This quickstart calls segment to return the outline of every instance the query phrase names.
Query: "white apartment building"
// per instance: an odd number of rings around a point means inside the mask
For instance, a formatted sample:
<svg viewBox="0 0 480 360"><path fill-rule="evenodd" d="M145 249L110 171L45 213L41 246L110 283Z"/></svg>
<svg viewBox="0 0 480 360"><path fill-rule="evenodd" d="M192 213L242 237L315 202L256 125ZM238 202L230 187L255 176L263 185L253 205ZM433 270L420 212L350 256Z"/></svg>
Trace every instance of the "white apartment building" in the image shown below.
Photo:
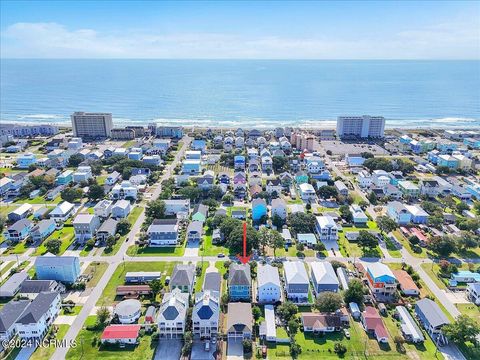
<svg viewBox="0 0 480 360"><path fill-rule="evenodd" d="M367 188L371 186L372 182L372 177L370 173L366 170L363 170L359 172L357 176L357 180L360 187L365 188Z"/></svg>
<svg viewBox="0 0 480 360"><path fill-rule="evenodd" d="M131 198L136 200L137 198L138 188L130 183L130 182L125 180L118 184L118 183L112 188L111 193L111 197L114 199L126 199Z"/></svg>
<svg viewBox="0 0 480 360"><path fill-rule="evenodd" d="M365 115L361 116L344 116L338 117L337 122L337 136L341 138L350 136L366 138L367 137L384 137L385 123L385 118L380 116L372 116Z"/></svg>
<svg viewBox="0 0 480 360"><path fill-rule="evenodd" d="M111 113L96 113L76 112L71 115L72 127L74 136L83 138L110 137L113 126L112 115Z"/></svg>
<svg viewBox="0 0 480 360"><path fill-rule="evenodd" d="M320 240L323 241L338 241L338 228L335 222L332 217L328 216L316 216L316 230Z"/></svg>

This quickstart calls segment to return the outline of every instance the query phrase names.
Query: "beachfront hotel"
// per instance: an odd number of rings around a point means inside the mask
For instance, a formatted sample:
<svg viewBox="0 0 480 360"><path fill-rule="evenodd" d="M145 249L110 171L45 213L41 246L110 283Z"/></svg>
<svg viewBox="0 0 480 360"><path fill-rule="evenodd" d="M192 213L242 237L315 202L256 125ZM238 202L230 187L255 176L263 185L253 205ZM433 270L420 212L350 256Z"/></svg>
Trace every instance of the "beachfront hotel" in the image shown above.
<svg viewBox="0 0 480 360"><path fill-rule="evenodd" d="M373 137L377 138L384 137L385 122L385 118L380 116L372 116L365 115L361 116L342 116L338 117L337 122L337 134L339 138L348 137L360 137L362 138Z"/></svg>
<svg viewBox="0 0 480 360"><path fill-rule="evenodd" d="M94 113L76 112L71 115L71 119L72 123L73 133L75 137L96 138L106 138L111 136L111 132L113 127L112 114L110 113Z"/></svg>

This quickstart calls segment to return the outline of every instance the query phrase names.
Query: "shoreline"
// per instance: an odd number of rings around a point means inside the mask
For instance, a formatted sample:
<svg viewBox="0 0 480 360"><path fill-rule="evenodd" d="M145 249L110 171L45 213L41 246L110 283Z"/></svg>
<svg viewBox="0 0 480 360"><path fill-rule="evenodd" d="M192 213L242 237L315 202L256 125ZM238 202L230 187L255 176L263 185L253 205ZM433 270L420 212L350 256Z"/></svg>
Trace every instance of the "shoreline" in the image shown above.
<svg viewBox="0 0 480 360"><path fill-rule="evenodd" d="M142 126L146 127L150 124L154 123L158 126L179 126L189 129L203 128L218 129L222 130L242 128L245 129L253 129L268 130L283 127L302 128L308 130L336 130L336 120L298 121L259 121L257 124L250 121L220 121L206 120L154 119L147 121L134 121L122 118L114 119L114 127L135 126ZM467 130L480 129L480 120L459 118L440 118L442 119L420 120L390 120L386 119L385 130L405 129L403 130L426 129L444 129ZM8 120L4 119L0 120L0 125L10 124L23 125L55 125L64 128L72 128L70 121L65 120L59 121L53 121L47 118L43 121L40 117L30 121L23 120Z"/></svg>

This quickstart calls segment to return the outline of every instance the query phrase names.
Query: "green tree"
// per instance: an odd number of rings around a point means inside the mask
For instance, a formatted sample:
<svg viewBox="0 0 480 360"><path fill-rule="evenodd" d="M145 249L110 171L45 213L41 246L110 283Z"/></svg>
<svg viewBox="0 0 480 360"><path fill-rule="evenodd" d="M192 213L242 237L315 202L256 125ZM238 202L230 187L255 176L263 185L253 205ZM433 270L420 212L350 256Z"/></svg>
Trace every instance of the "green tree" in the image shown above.
<svg viewBox="0 0 480 360"><path fill-rule="evenodd" d="M393 231L398 228L398 225L394 220L387 216L380 216L376 218L377 225L383 235L383 233L389 233Z"/></svg>
<svg viewBox="0 0 480 360"><path fill-rule="evenodd" d="M50 239L45 242L45 247L47 250L49 252L53 254L59 254L62 242L58 239Z"/></svg>
<svg viewBox="0 0 480 360"><path fill-rule="evenodd" d="M298 308L296 305L289 301L285 301L284 303L280 304L277 308L277 313L280 318L286 323L296 316L295 315L298 313Z"/></svg>
<svg viewBox="0 0 480 360"><path fill-rule="evenodd" d="M372 205L377 205L378 201L377 195L373 191L369 193L367 197L369 201Z"/></svg>
<svg viewBox="0 0 480 360"><path fill-rule="evenodd" d="M125 219L121 219L117 224L117 232L122 236L126 235L130 230L131 226L130 222L127 219L123 218Z"/></svg>
<svg viewBox="0 0 480 360"><path fill-rule="evenodd" d="M92 184L94 185L90 185L89 189L87 194L88 198L95 201L101 199L105 196L105 192L103 186L101 186L97 184Z"/></svg>
<svg viewBox="0 0 480 360"><path fill-rule="evenodd" d="M289 169L289 165L288 158L286 157L274 156L272 159L272 164L273 168L276 173L280 173L288 170Z"/></svg>
<svg viewBox="0 0 480 360"><path fill-rule="evenodd" d="M115 244L116 244L116 240L114 236L109 236L106 241L106 246L108 249L112 249Z"/></svg>
<svg viewBox="0 0 480 360"><path fill-rule="evenodd" d="M154 219L161 219L165 217L165 208L166 210L165 202L162 200L155 200L148 203L146 209L145 214L147 218Z"/></svg>
<svg viewBox="0 0 480 360"><path fill-rule="evenodd" d="M182 348L182 355L186 357L188 357L192 349L193 343L193 336L191 332L189 331L188 331L184 333L184 344Z"/></svg>
<svg viewBox="0 0 480 360"><path fill-rule="evenodd" d="M282 229L283 225L285 224L285 220L276 213L272 216L272 223L277 229L278 230Z"/></svg>
<svg viewBox="0 0 480 360"><path fill-rule="evenodd" d="M338 193L337 189L333 186L330 186L326 185L328 186L323 186L319 188L317 193L321 198L326 199L334 197L337 197Z"/></svg>
<svg viewBox="0 0 480 360"><path fill-rule="evenodd" d="M458 316L454 322L446 325L442 329L443 333L452 341L458 345L463 344L470 342L476 345L477 343L477 338L480 334L480 324L475 319L463 314Z"/></svg>
<svg viewBox="0 0 480 360"><path fill-rule="evenodd" d="M97 320L96 318L97 324L98 326L103 327L105 326L107 322L110 318L111 314L109 310L106 306L101 306L103 307L98 308L96 312Z"/></svg>
<svg viewBox="0 0 480 360"><path fill-rule="evenodd" d="M464 202L460 202L456 205L456 209L458 213L463 214L461 213L465 210L469 210L469 206L465 203Z"/></svg>
<svg viewBox="0 0 480 360"><path fill-rule="evenodd" d="M305 213L297 212L298 213L288 214L287 222L291 228L296 234L301 233L307 233L312 232L315 226L316 219L314 215L309 213Z"/></svg>
<svg viewBox="0 0 480 360"><path fill-rule="evenodd" d="M370 231L361 230L360 229L359 234L357 241L358 243L362 248L365 251L366 248L375 248L378 243L377 237L369 232Z"/></svg>
<svg viewBox="0 0 480 360"><path fill-rule="evenodd" d="M343 306L343 301L342 296L338 293L326 291L327 292L321 292L317 297L315 301L314 307L321 312L334 312L339 309Z"/></svg>
<svg viewBox="0 0 480 360"><path fill-rule="evenodd" d="M63 200L68 202L73 203L83 197L83 192L81 189L72 187L65 188L67 189L62 190L60 194L62 199Z"/></svg>
<svg viewBox="0 0 480 360"><path fill-rule="evenodd" d="M294 336L298 331L299 327L299 325L298 321L294 318L293 318L289 320L287 324L290 336Z"/></svg>
<svg viewBox="0 0 480 360"><path fill-rule="evenodd" d="M447 257L452 253L456 251L456 238L452 236L448 235L443 235L445 236L440 236L434 237L430 240L428 244L428 248L433 251L439 255Z"/></svg>
<svg viewBox="0 0 480 360"><path fill-rule="evenodd" d="M84 156L79 153L75 153L70 156L68 160L68 166L71 167L78 167L84 160L85 159Z"/></svg>
<svg viewBox="0 0 480 360"><path fill-rule="evenodd" d="M351 302L357 303L361 307L363 303L363 297L366 291L366 289L360 280L356 279L353 279L349 281L349 285L348 289L344 292L344 300L347 305Z"/></svg>
<svg viewBox="0 0 480 360"><path fill-rule="evenodd" d="M237 254L243 252L243 224L238 220L238 225L230 232L222 232L225 234L227 247L229 247L231 253ZM249 224L247 224L247 253L251 253L253 248L258 248L259 241L258 240L258 231Z"/></svg>
<svg viewBox="0 0 480 360"><path fill-rule="evenodd" d="M256 323L257 320L258 322L258 319L262 316L262 312L260 308L257 306L253 306L252 311L253 317Z"/></svg>
<svg viewBox="0 0 480 360"><path fill-rule="evenodd" d="M458 236L456 240L457 246L460 250L465 251L469 249L475 248L479 246L479 241L478 236L475 235L471 232L466 231L462 231L460 236Z"/></svg>
<svg viewBox="0 0 480 360"><path fill-rule="evenodd" d="M190 199L191 202L195 202L200 198L202 191L200 188L192 186L187 186L178 190L178 194Z"/></svg>
<svg viewBox="0 0 480 360"><path fill-rule="evenodd" d="M353 215L348 205L342 205L339 207L339 211L343 219L345 219L345 221L349 222L349 223L353 221Z"/></svg>
<svg viewBox="0 0 480 360"><path fill-rule="evenodd" d="M334 351L337 355L342 356L347 352L347 347L341 342L335 342L334 349Z"/></svg>
<svg viewBox="0 0 480 360"><path fill-rule="evenodd" d="M0 231L3 230L4 227L6 223L6 217L4 215L0 215Z"/></svg>
<svg viewBox="0 0 480 360"><path fill-rule="evenodd" d="M222 201L226 204L233 204L234 200L234 196L232 194L228 193L226 194L222 197Z"/></svg>
<svg viewBox="0 0 480 360"><path fill-rule="evenodd" d="M162 290L164 286L161 280L159 279L154 279L149 282L149 285L152 291L153 297L153 299L156 299L157 294Z"/></svg>
<svg viewBox="0 0 480 360"><path fill-rule="evenodd" d="M375 170L384 170L388 172L389 172L393 171L393 167L392 163L389 159L385 158L377 157L379 158L370 158L365 161L363 165L365 167L372 171Z"/></svg>

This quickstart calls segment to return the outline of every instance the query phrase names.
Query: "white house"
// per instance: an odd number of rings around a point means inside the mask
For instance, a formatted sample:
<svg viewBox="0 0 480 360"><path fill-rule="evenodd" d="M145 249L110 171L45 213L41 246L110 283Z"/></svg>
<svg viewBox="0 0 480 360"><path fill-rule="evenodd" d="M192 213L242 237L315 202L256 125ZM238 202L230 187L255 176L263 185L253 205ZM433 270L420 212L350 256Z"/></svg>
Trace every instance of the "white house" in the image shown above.
<svg viewBox="0 0 480 360"><path fill-rule="evenodd" d="M307 201L315 201L316 197L316 194L314 189L312 185L307 183L303 183L299 185L300 193L302 200Z"/></svg>
<svg viewBox="0 0 480 360"><path fill-rule="evenodd" d="M189 304L188 305L189 293L182 293L179 288L172 290L172 292L164 294L157 316L158 331L161 338L175 338L182 337L185 331L186 314Z"/></svg>
<svg viewBox="0 0 480 360"><path fill-rule="evenodd" d="M316 216L316 231L319 237L322 242L327 241L338 241L338 228L335 222L331 216Z"/></svg>
<svg viewBox="0 0 480 360"><path fill-rule="evenodd" d="M360 206L356 204L352 204L350 207L350 210L353 216L353 222L356 224L366 224L368 220L368 218L366 214L363 211Z"/></svg>
<svg viewBox="0 0 480 360"><path fill-rule="evenodd" d="M175 215L179 213L183 213L188 214L190 210L190 200L188 199L181 199L179 200L164 200L165 206L165 214L166 216L170 216Z"/></svg>
<svg viewBox="0 0 480 360"><path fill-rule="evenodd" d="M280 279L279 275L278 268L272 266L268 264L264 265L259 264L257 271L257 294L259 303L275 303L281 300L281 292L282 294Z"/></svg>
<svg viewBox="0 0 480 360"><path fill-rule="evenodd" d="M284 200L279 198L277 198L272 200L271 209L271 215L272 217L276 215L277 215L284 220L286 219L287 215L287 206Z"/></svg>
<svg viewBox="0 0 480 360"><path fill-rule="evenodd" d="M27 306L22 314L18 319L16 323L16 330L20 339L43 338L48 331L50 326L57 316L60 310L61 302L60 294L56 292L42 292Z"/></svg>
<svg viewBox="0 0 480 360"><path fill-rule="evenodd" d="M133 185L128 181L123 180L120 184L115 184L111 191L111 197L114 199L125 199L130 198L135 200L137 199L138 189L137 187Z"/></svg>
<svg viewBox="0 0 480 360"><path fill-rule="evenodd" d="M372 177L370 173L366 170L363 170L359 172L357 176L357 180L360 187L365 188L367 188L371 186L372 184Z"/></svg>
<svg viewBox="0 0 480 360"><path fill-rule="evenodd" d="M64 201L58 205L49 213L49 217L53 219L58 223L62 223L68 220L68 218L72 216L75 208L74 204L72 204L66 201Z"/></svg>
<svg viewBox="0 0 480 360"><path fill-rule="evenodd" d="M219 325L220 299L219 292L207 290L195 294L195 301L192 313L192 331L194 335L203 339L206 338L210 338L217 335Z"/></svg>
<svg viewBox="0 0 480 360"><path fill-rule="evenodd" d="M115 171L110 174L109 174L105 180L105 184L108 185L114 185L120 178L120 174L116 171Z"/></svg>
<svg viewBox="0 0 480 360"><path fill-rule="evenodd" d="M125 218L130 214L131 210L131 206L130 201L126 200L118 200L112 207L112 217L117 218Z"/></svg>
<svg viewBox="0 0 480 360"><path fill-rule="evenodd" d="M90 214L78 214L75 218L72 223L74 228L75 236L75 240L78 242L84 242L94 237L97 230L100 226L100 220L98 216Z"/></svg>
<svg viewBox="0 0 480 360"><path fill-rule="evenodd" d="M104 199L100 201L94 206L94 214L102 218L108 218L110 215L112 211L113 201L107 200L108 199Z"/></svg>
<svg viewBox="0 0 480 360"><path fill-rule="evenodd" d="M303 262L299 261L284 261L285 288L287 294L287 298L293 302L302 303L308 301L309 285L309 281L307 273Z"/></svg>

